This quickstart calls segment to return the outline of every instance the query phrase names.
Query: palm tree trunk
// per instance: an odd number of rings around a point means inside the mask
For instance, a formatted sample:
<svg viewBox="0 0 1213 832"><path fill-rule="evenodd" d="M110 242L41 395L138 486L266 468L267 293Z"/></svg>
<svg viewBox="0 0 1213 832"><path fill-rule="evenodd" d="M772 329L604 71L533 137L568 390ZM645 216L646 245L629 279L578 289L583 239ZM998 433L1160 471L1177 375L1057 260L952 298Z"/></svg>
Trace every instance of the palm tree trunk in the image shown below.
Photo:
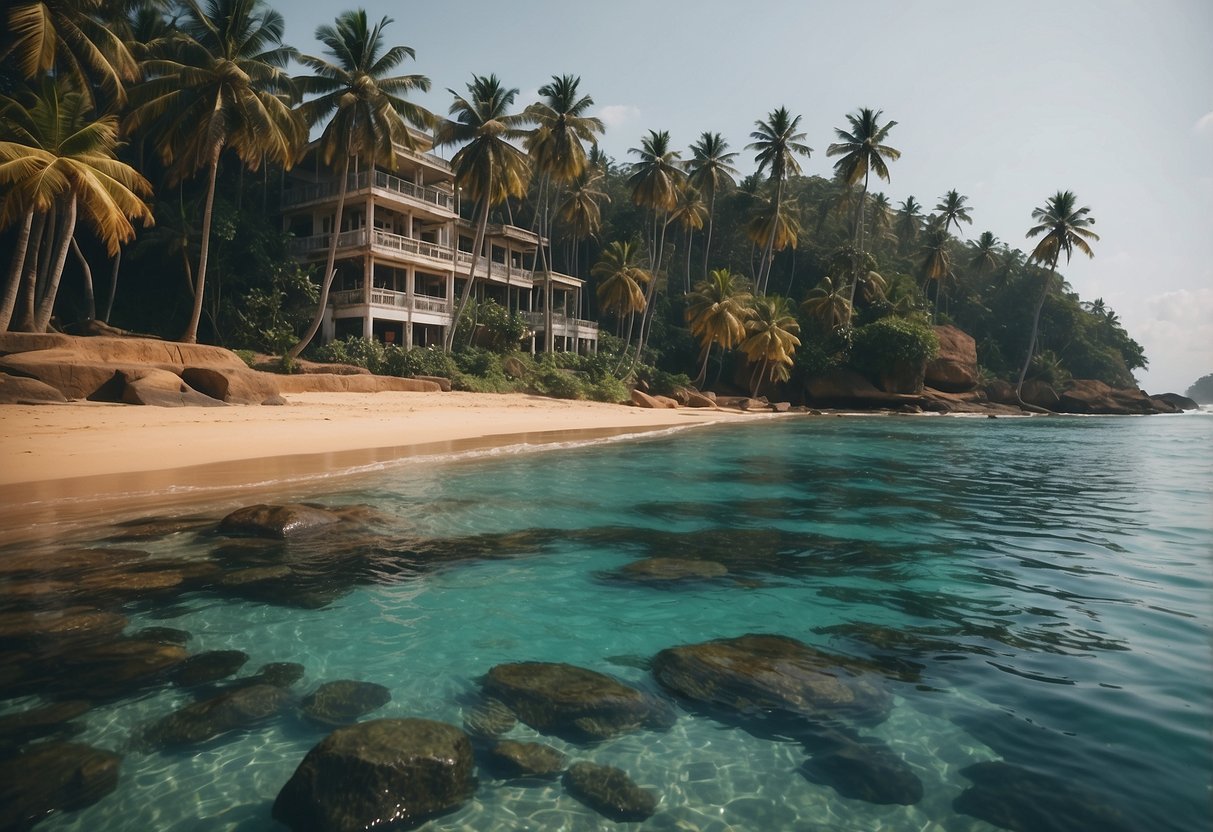
<svg viewBox="0 0 1213 832"><path fill-rule="evenodd" d="M701 386L706 379L708 365L712 342L710 340L703 349L703 360L699 371L694 380L695 386Z"/></svg>
<svg viewBox="0 0 1213 832"><path fill-rule="evenodd" d="M478 263L487 229L489 210L489 201L486 195L482 202L467 280L458 305L447 333L444 338L444 351L448 353L452 350L456 328L471 296L475 270Z"/></svg>
<svg viewBox="0 0 1213 832"><path fill-rule="evenodd" d="M54 233L57 216L56 208L53 204L41 217L41 226L33 239L34 247L27 259L25 270L20 285L16 314L18 318L9 328L19 331L32 331L35 323L35 311L38 288L46 272L49 261L49 252L54 243Z"/></svg>
<svg viewBox="0 0 1213 832"><path fill-rule="evenodd" d="M684 287L684 294L689 294L691 287L690 272L691 274L691 250L693 238L693 229L688 225L685 241L685 254L684 258L685 264Z"/></svg>
<svg viewBox="0 0 1213 832"><path fill-rule="evenodd" d="M855 294L859 280L861 264L865 262L864 250L866 231L866 194L868 183L869 171L865 171L864 183L861 193L859 208L859 222L856 234L858 241L854 260L852 281L848 299L851 308L848 314L848 325L853 315Z"/></svg>
<svg viewBox="0 0 1213 832"><path fill-rule="evenodd" d="M0 332L7 331L13 314L26 258L29 251L29 242L33 233L35 213L32 207L27 213L19 231L3 295L0 299ZM41 222L38 222L38 234L41 235ZM43 213L38 215L40 220L44 217Z"/></svg>
<svg viewBox="0 0 1213 832"><path fill-rule="evenodd" d="M77 241L73 235L71 242L71 248L79 263L82 271L87 308L87 320L94 320L96 316L95 294L91 267L81 251Z"/></svg>
<svg viewBox="0 0 1213 832"><path fill-rule="evenodd" d="M122 249L120 247L113 259L113 265L111 273L111 278L105 314L103 322L108 323L111 316L117 288L122 256Z"/></svg>
<svg viewBox="0 0 1213 832"><path fill-rule="evenodd" d="M708 277L709 256L714 224L714 214L715 190L714 187L709 198L709 209L708 226L704 245L703 270L703 278L705 281Z"/></svg>
<svg viewBox="0 0 1213 832"><path fill-rule="evenodd" d="M771 228L760 265L759 294L765 295L773 258L773 245L777 230L782 200L783 183L782 179L777 182L774 210L771 220Z"/></svg>
<svg viewBox="0 0 1213 832"><path fill-rule="evenodd" d="M1039 326L1039 321L1044 302L1055 274L1060 252L1060 245L1054 256L1050 270L1041 293L1037 300L1034 311L1032 328L1025 360L1020 372L1016 386L1016 399L1022 405L1024 404L1021 394L1022 387L1028 370L1035 351L1036 342Z"/></svg>
<svg viewBox="0 0 1213 832"><path fill-rule="evenodd" d="M640 331L638 335L637 349L635 360L638 363L651 330L657 286L659 279L664 251L665 235L671 220L668 218L660 224L660 235L655 237L656 259L653 274L647 291L645 308L642 313ZM653 233L657 234L655 225Z"/></svg>
<svg viewBox="0 0 1213 832"><path fill-rule="evenodd" d="M199 324L201 317L205 284L213 209L219 159L223 144L218 142L213 147L209 166L208 187L202 223L199 263L195 287L191 317L187 328L180 340L184 343L196 343Z"/></svg>
<svg viewBox="0 0 1213 832"><path fill-rule="evenodd" d="M316 312L306 331L300 339L287 353L290 359L295 359L311 342L320 328L327 305L331 288L335 275L335 261L341 224L348 187L349 165L350 153L346 152L339 187L339 196L331 232L325 268L322 278ZM346 146L352 145L352 128ZM373 275L366 275L363 279L372 280ZM367 235L373 234L373 229L368 228ZM368 243L374 242L368 238Z"/></svg>
<svg viewBox="0 0 1213 832"><path fill-rule="evenodd" d="M66 261L68 251L73 240L77 213L77 197L73 194L69 199L66 210L59 224L57 247L51 266L44 295L38 310L34 331L39 332L46 332L50 323L59 286Z"/></svg>

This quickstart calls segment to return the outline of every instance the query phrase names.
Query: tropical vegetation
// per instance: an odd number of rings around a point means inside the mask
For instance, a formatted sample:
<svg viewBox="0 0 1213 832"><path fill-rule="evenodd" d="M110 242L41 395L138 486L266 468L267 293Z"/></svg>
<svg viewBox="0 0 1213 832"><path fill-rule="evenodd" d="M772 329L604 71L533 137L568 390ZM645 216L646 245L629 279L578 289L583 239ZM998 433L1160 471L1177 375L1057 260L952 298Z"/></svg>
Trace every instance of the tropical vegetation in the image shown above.
<svg viewBox="0 0 1213 832"><path fill-rule="evenodd" d="M605 130L576 74L554 74L531 104L494 74L476 75L452 96L446 118L433 116L409 98L430 86L425 74L399 74L415 50L393 42L392 20L349 9L315 31L323 54L303 56L283 41L285 20L263 0L149 0L126 2L16 0L5 8L0 47L0 250L10 252L0 287L0 330L68 330L94 319L135 331L282 355L346 360L386 372L454 375L461 385L618 399L641 379L660 390L691 383L757 394L846 366L877 381L896 365L922 363L934 347L931 323L952 324L974 336L983 375L1022 387L1028 380L1084 377L1127 386L1147 358L1103 299L1084 303L1060 274L1074 251L1093 256L1092 211L1063 189L1030 213L1025 253L986 231L965 239L982 207L951 187L929 209L913 195L897 200L870 190L873 175L887 184L901 151L889 143L897 123L872 106L854 108L826 146L827 176L804 172L812 152L799 115L781 105L755 121L751 134L752 172L744 176L718 125L709 124L686 145L658 126L636 137L627 161L609 158L599 144ZM431 131L435 144L449 147L461 208L476 237L443 349L412 350L368 342L313 342L330 290L351 164L392 169L396 147L411 147L419 131ZM602 324L597 357L555 355L549 339L539 360L518 353L528 331L515 311L473 298L473 277L490 221L528 227L544 239L534 269L550 316L552 272L559 268L586 281L586 314ZM293 262L277 211L282 179L308 148L311 130L318 160L341 186L325 261L315 272Z"/></svg>

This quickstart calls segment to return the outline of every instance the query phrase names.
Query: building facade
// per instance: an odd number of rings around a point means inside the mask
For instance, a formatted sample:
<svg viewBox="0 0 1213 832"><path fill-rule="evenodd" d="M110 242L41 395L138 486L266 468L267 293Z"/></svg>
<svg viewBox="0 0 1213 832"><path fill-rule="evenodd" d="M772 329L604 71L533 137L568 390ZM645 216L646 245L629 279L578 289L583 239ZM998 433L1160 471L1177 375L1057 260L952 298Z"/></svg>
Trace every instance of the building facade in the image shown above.
<svg viewBox="0 0 1213 832"><path fill-rule="evenodd" d="M390 172L352 159L337 246L336 274L321 332L324 341L358 335L408 347L441 346L471 268L474 228L459 217L458 196L450 164L429 152L429 137L413 132L417 150L396 147L396 169ZM578 317L583 301L584 281L571 276L535 268L541 239L529 229L500 224L489 226L473 278L473 298L490 299L523 316L532 330L522 347L543 350L545 319L543 302L547 280L551 282L553 349L590 353L597 350L598 325ZM324 168L314 149L287 175L282 202L285 228L294 235L289 249L301 262L325 264L339 195L340 176Z"/></svg>

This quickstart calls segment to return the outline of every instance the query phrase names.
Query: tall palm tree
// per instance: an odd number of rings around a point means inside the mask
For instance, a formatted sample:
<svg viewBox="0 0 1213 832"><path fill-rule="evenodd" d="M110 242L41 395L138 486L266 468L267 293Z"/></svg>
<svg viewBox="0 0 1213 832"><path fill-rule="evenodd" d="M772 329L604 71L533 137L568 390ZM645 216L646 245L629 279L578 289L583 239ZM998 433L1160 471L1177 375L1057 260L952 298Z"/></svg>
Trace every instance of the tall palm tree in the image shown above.
<svg viewBox="0 0 1213 832"><path fill-rule="evenodd" d="M1061 253L1065 252L1068 264L1075 247L1090 258L1094 256L1089 242L1101 239L1089 228L1096 222L1089 215L1090 207L1077 207L1077 198L1072 191L1059 191L1049 198L1044 205L1033 210L1032 217L1036 224L1029 229L1026 236L1030 238L1045 234L1030 255L1031 260L1040 263L1049 262L1049 271L1034 309L1032 330L1028 342L1027 354L1016 385L1016 395L1022 405L1021 391L1023 383L1035 350L1041 312L1046 297L1051 287Z"/></svg>
<svg viewBox="0 0 1213 832"><path fill-rule="evenodd" d="M689 183L706 198L708 208L707 231L704 247L703 277L708 278L708 266L713 232L716 195L724 187L734 185L740 173L732 164L738 153L727 151L728 144L719 133L703 132L698 141L689 146L693 159L686 161Z"/></svg>
<svg viewBox="0 0 1213 832"><path fill-rule="evenodd" d="M119 105L125 102L124 83L134 81L138 76L138 65L119 33L107 25L104 16L110 3L99 0L17 0L9 5L5 19L10 36L8 45L0 55L3 60L11 59L19 74L29 80L53 71L57 76L65 73L76 80L79 91L91 106L95 105L91 84L97 83L112 103Z"/></svg>
<svg viewBox="0 0 1213 832"><path fill-rule="evenodd" d="M796 203L785 201L778 203L759 198L754 201L751 213L744 226L744 232L754 247L762 246L768 248L773 253L782 251L790 246L796 248L801 230Z"/></svg>
<svg viewBox="0 0 1213 832"><path fill-rule="evenodd" d="M629 342L636 313L642 311L646 304L645 287L652 283L653 276L639 264L639 253L630 241L613 241L604 249L598 262L592 267L591 274L598 280L597 295L601 309L615 313L621 328L624 317L628 316L628 330L624 340L625 354Z"/></svg>
<svg viewBox="0 0 1213 832"><path fill-rule="evenodd" d="M905 245L915 242L921 223L921 204L912 196L908 196L898 207L898 214L894 229L899 239L900 250L904 250Z"/></svg>
<svg viewBox="0 0 1213 832"><path fill-rule="evenodd" d="M998 250L1000 246L1000 240L989 231L984 231L973 246L969 263L969 267L973 269L980 275L992 271L998 267L999 263Z"/></svg>
<svg viewBox="0 0 1213 832"><path fill-rule="evenodd" d="M827 331L832 331L846 325L851 319L852 304L846 295L846 289L843 284L836 285L830 276L825 276L802 303L800 308L807 315L814 319Z"/></svg>
<svg viewBox="0 0 1213 832"><path fill-rule="evenodd" d="M972 224L971 216L967 204L968 197L960 194L953 189L946 193L935 207L936 217L936 223L946 232L954 225L959 236L961 222Z"/></svg>
<svg viewBox="0 0 1213 832"><path fill-rule="evenodd" d="M948 247L951 238L941 223L930 230L922 248L922 259L919 271L923 278L923 293L933 280L935 284L934 312L933 319L937 318L940 298L944 290L944 281L952 277L952 266L951 257Z"/></svg>
<svg viewBox="0 0 1213 832"><path fill-rule="evenodd" d="M193 310L182 342L196 342L205 288L214 198L220 156L229 147L247 168L255 170L268 161L288 168L294 163L306 139L306 127L291 105L296 93L285 68L296 50L283 44L284 18L259 0L182 0L182 14L172 35L150 47L154 57L143 64L147 79L131 91L134 106L124 126L130 134L146 130L155 137L160 155L174 180L185 179L202 169L208 174Z"/></svg>
<svg viewBox="0 0 1213 832"><path fill-rule="evenodd" d="M893 212L889 198L883 193L879 192L872 195L871 199L872 207L871 228L873 237L877 239L888 239L892 234Z"/></svg>
<svg viewBox="0 0 1213 832"><path fill-rule="evenodd" d="M699 191L687 182L680 190L678 203L671 215L671 219L685 230L685 260L684 294L691 290L690 279L690 267L691 245L694 231L703 229L707 218L707 209Z"/></svg>
<svg viewBox="0 0 1213 832"><path fill-rule="evenodd" d="M567 231L574 249L574 259L576 259L576 242L596 236L601 227L602 218L600 203L604 201L609 202L611 197L599 185L606 175L599 170L588 166L581 175L569 185L556 209L556 218Z"/></svg>
<svg viewBox="0 0 1213 832"><path fill-rule="evenodd" d="M467 85L467 96L448 90L455 97L449 109L450 118L442 120L434 131L437 145L462 145L451 160L457 184L477 208L476 232L467 277L459 303L444 339L444 347L447 352L451 350L456 327L465 310L472 291L475 273L484 243L490 209L512 198L520 198L525 195L532 169L526 155L509 141L525 139L529 115L508 113L519 92L518 88L505 88L496 75L476 76Z"/></svg>
<svg viewBox="0 0 1213 832"><path fill-rule="evenodd" d="M341 158L338 196L316 313L301 339L287 352L292 359L298 356L314 337L322 322L335 272L335 261L347 191L351 157L366 158L372 168L378 163L392 169L396 168L396 144L411 148L415 145L405 121L426 129L435 122L432 113L402 97L412 90L429 91L430 79L421 75L390 75L404 60L415 58L415 51L407 46L386 47L382 32L393 20L386 16L370 27L365 9L343 12L332 25L320 25L314 37L326 47L326 57L300 56L298 60L316 74L296 79L301 93L317 95L298 107L304 122L313 126L332 115L319 140L319 151L324 164L331 167L335 159Z"/></svg>
<svg viewBox="0 0 1213 832"><path fill-rule="evenodd" d="M879 121L883 111L863 107L856 113L847 115L851 130L835 129L835 134L839 141L827 147L827 156L839 156L834 166L836 176L850 187L862 180L862 187L859 198L859 217L856 229L857 236L855 278L851 285L850 298L853 305L855 289L858 285L859 269L858 263L864 252L866 221L866 197L870 174L874 171L878 177L886 182L890 181L887 163L900 158L900 151L884 143L889 133L898 122L889 121L882 125Z"/></svg>
<svg viewBox="0 0 1213 832"><path fill-rule="evenodd" d="M752 316L746 322L747 337L740 345L750 362L758 365L753 376L753 395L757 395L763 381L769 377L774 381L776 368L785 370L793 364L796 347L800 345L798 324L787 299L777 295L759 296L754 303Z"/></svg>
<svg viewBox="0 0 1213 832"><path fill-rule="evenodd" d="M746 335L745 324L752 314L752 297L744 278L725 268L711 271L708 278L697 283L689 295L685 316L693 334L700 339L702 362L694 383L702 384L706 377L711 347L718 343L723 350L729 350L739 345Z"/></svg>
<svg viewBox="0 0 1213 832"><path fill-rule="evenodd" d="M0 207L0 228L20 222L7 282L0 297L0 332L10 328L18 292L24 282L31 304L39 299L33 321L21 321L37 331L45 331L50 321L67 253L73 242L78 217L83 219L112 255L135 235L132 218L150 226L153 215L143 199L151 194L151 186L136 170L117 160L118 120L112 115L93 118L91 99L68 83L45 78L38 95L20 99L0 96L0 190L4 195ZM37 239L54 240L52 252L37 252ZM45 267L47 278L38 299L35 276ZM56 227L46 230L57 212Z"/></svg>
<svg viewBox="0 0 1213 832"><path fill-rule="evenodd" d="M597 137L605 130L602 120L585 114L594 103L594 98L579 93L580 77L571 75L552 76L551 81L538 89L543 100L532 104L524 112L536 125L524 142L534 168L540 174L540 199L536 217L539 221L539 253L544 269L545 352L551 352L554 342L552 315L552 270L543 240L551 238L548 203L550 186L561 187L571 184L581 176L588 166L586 145L596 145Z"/></svg>
<svg viewBox="0 0 1213 832"><path fill-rule="evenodd" d="M685 176L679 161L680 154L670 148L670 136L668 132L651 130L642 140L640 148L630 148L628 152L639 157L631 166L627 183L630 189L633 203L646 209L648 213L647 241L649 254L649 270L653 278L648 286L637 347L637 361L642 351L653 309L653 299L662 274L666 230L671 220L671 214L677 207L680 193L684 185Z"/></svg>
<svg viewBox="0 0 1213 832"><path fill-rule="evenodd" d="M801 171L797 156L809 157L813 149L803 143L806 134L796 131L802 118L798 115L793 117L785 107L780 107L770 113L766 121L755 121L756 129L750 135L754 141L747 145L747 149L755 150L759 175L769 169L769 181L775 190L773 216L778 216L782 205L785 183L790 176L799 175ZM773 224L760 262L756 283L758 292L765 295L774 250L775 226Z"/></svg>

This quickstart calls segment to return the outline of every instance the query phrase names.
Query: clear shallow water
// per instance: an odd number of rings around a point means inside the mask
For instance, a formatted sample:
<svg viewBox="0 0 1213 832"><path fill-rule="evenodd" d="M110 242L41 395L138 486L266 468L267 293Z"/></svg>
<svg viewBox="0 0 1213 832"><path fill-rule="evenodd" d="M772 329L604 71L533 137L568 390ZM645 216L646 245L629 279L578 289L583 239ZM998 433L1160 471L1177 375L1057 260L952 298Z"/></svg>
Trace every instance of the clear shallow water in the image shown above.
<svg viewBox="0 0 1213 832"><path fill-rule="evenodd" d="M1210 635L1213 601L1213 417L1187 417L984 420L876 417L795 419L681 433L673 437L429 466L406 464L342 483L340 493L297 495L331 504L370 503L391 517L379 544L467 555L440 568L367 572L358 585L318 610L233 599L208 591L126 604L129 631L165 625L190 631L189 651L240 649L251 655L246 673L270 661L298 661L307 668L298 692L332 679L360 679L388 686L393 700L371 716L420 716L460 724L482 674L501 661L570 661L655 691L643 661L664 647L753 632L776 633L884 667L896 703L889 720L864 732L883 740L923 781L925 798L914 806L878 806L847 798L798 774L806 752L682 710L671 731L634 733L587 748L543 737L575 758L616 765L663 798L645 829L990 830L994 826L954 811L951 802L971 784L958 772L972 763L999 759L1031 768L1120 810L1131 829L1209 829L1213 688ZM305 753L325 734L291 715L184 753L132 749L131 733L193 700L188 692L169 687L94 707L76 740L125 753L119 789L89 809L51 816L39 830L271 830L270 804ZM473 801L424 829L595 829L615 827L553 786L515 786L484 777ZM605 582L600 574L645 556L699 556L724 562L738 581L667 590ZM123 545L190 562L206 558L218 542L190 531ZM42 702L27 695L0 705L10 713ZM521 725L511 737L540 739Z"/></svg>

